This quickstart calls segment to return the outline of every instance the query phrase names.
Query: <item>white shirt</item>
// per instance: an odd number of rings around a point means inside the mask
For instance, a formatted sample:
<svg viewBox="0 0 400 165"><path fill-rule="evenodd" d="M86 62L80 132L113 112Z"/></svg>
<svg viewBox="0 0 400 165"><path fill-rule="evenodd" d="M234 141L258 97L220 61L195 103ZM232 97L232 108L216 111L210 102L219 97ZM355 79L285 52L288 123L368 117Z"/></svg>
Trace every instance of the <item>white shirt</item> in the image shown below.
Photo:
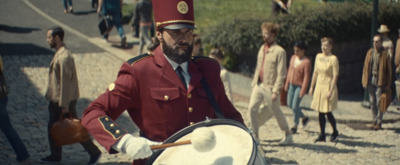
<svg viewBox="0 0 400 165"><path fill-rule="evenodd" d="M181 64L179 64L171 60L164 54L164 56L165 56L167 60L171 65L174 70L175 71L178 66L181 66L182 70L182 74L185 80L186 85L187 89L189 88L189 84L191 77L191 76L188 72L188 62L185 62Z"/></svg>

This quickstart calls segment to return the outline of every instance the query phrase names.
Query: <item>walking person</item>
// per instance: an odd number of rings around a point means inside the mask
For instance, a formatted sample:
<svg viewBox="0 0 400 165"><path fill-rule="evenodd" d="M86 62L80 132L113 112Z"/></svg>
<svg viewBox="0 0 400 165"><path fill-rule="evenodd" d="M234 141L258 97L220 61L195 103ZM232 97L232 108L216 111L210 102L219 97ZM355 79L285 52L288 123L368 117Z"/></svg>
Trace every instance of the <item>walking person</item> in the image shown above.
<svg viewBox="0 0 400 165"><path fill-rule="evenodd" d="M224 84L225 92L228 98L231 102L233 105L233 97L229 72L222 64L222 62L225 56L221 50L217 48L214 48L210 50L209 57L213 59L217 60L220 65L221 70L220 72L220 76L223 83Z"/></svg>
<svg viewBox="0 0 400 165"><path fill-rule="evenodd" d="M289 9L291 6L293 0L272 0L272 13L273 15L277 15L282 13L283 14L287 14L289 13Z"/></svg>
<svg viewBox="0 0 400 165"><path fill-rule="evenodd" d="M333 40L327 37L321 38L321 45L322 53L317 54L315 61L314 72L312 78L309 94L313 97L311 104L311 108L319 112L319 117L320 133L319 137L314 142L326 141L325 129L326 121L326 116L332 127L333 131L330 140L332 141L336 141L339 134L336 125L336 121L333 115L332 111L337 109L338 95L337 87L336 86L338 78L339 72L339 62L336 56L332 54Z"/></svg>
<svg viewBox="0 0 400 165"><path fill-rule="evenodd" d="M118 33L121 39L121 47L124 48L126 47L126 38L124 30L122 26L121 18L122 16L122 8L123 0L99 0L98 5L97 13L100 14L101 11L103 16L109 16L112 18L113 24L114 25L116 26ZM107 41L108 41L109 34L110 30L109 32L103 35L103 39Z"/></svg>
<svg viewBox="0 0 400 165"><path fill-rule="evenodd" d="M203 121L207 118L213 119L217 117L212 105L205 94L206 89L213 93L215 97L215 102L219 105L221 113L228 119L235 120L243 124L243 118L225 95L223 85L219 73L219 65L217 61L205 57L192 60L194 19L193 0L152 0L156 25L156 37L161 43L152 53L141 55L124 62L115 81L109 85L108 89L88 106L82 118L82 123L99 143L104 146L109 153L121 152L133 158L135 165L142 165L146 163L146 159L153 154L150 146L161 142L186 127ZM114 121L125 111L128 112L132 120L141 130L140 137L131 135ZM209 84L209 88L205 87L205 83Z"/></svg>
<svg viewBox="0 0 400 165"><path fill-rule="evenodd" d="M282 131L284 131L284 137L279 143L283 145L292 143L292 135L290 131L285 117L280 107L280 92L284 84L284 80L286 76L286 53L284 49L276 43L276 38L279 32L279 25L272 23L266 22L261 25L262 35L264 43L259 50L257 58L257 64L252 83L252 88L253 86L248 109L250 114L251 126L255 135L259 139L259 128L263 123L259 122L258 112L260 108L261 103L265 103L269 108L265 110L271 110L276 118L279 126Z"/></svg>
<svg viewBox="0 0 400 165"><path fill-rule="evenodd" d="M202 39L201 39L200 35L196 34L194 34L194 38L193 49L192 56L204 56L203 53L202 43Z"/></svg>
<svg viewBox="0 0 400 165"><path fill-rule="evenodd" d="M72 0L63 0L64 12L65 13L73 13Z"/></svg>
<svg viewBox="0 0 400 165"><path fill-rule="evenodd" d="M296 133L300 118L302 118L302 126L306 126L310 119L304 115L300 107L299 108L300 103L308 88L309 83L310 79L311 63L309 59L305 55L305 51L307 50L307 46L305 42L301 41L294 44L294 54L291 58L287 76L284 89L288 92L287 97L287 105L292 109L294 118L294 125L291 129L291 133L294 134Z"/></svg>
<svg viewBox="0 0 400 165"><path fill-rule="evenodd" d="M381 34L382 40L382 47L386 50L387 50L391 60L392 58L393 60L394 50L394 46L392 41L389 37L389 35L390 29L386 26L388 25L383 24L382 23L380 27L377 31Z"/></svg>
<svg viewBox="0 0 400 165"><path fill-rule="evenodd" d="M13 127L11 123L7 109L7 104L8 100L7 93L8 93L6 83L3 72L3 62L1 56L0 57L0 126L1 130L7 139L10 144L16 155L16 158L18 162L24 162L28 161L29 157L29 154L24 144L16 130Z"/></svg>
<svg viewBox="0 0 400 165"><path fill-rule="evenodd" d="M143 48L148 45L151 44L150 33L151 27L153 23L152 16L152 4L151 0L140 0L136 5L133 22L131 27L133 32L135 32L135 27L140 27L139 34L139 49L137 55L141 55L143 52Z"/></svg>
<svg viewBox="0 0 400 165"><path fill-rule="evenodd" d="M384 49L382 45L383 39L381 35L375 35L373 39L373 48L369 49L367 53L365 58L362 76L362 86L368 90L373 118L370 128L377 130L382 129L382 121L385 110L379 108L379 101L380 103L382 93L386 90L391 90L390 87L392 79L392 64L390 56L388 50Z"/></svg>
<svg viewBox="0 0 400 165"><path fill-rule="evenodd" d="M41 159L41 161L48 162L60 162L62 158L62 146L56 146L50 134L50 130L53 124L58 121L61 114L69 113L73 118L77 118L76 107L77 101L79 97L79 92L77 75L73 56L69 50L65 46L63 41L64 35L64 30L60 27L51 27L47 32L47 41L50 47L55 49L56 52L50 64L49 71L49 81L45 99L49 100L49 107L48 138L51 155ZM97 147L90 139L86 142L82 142L81 144L90 156L89 164L95 164L99 159L101 155L101 151Z"/></svg>

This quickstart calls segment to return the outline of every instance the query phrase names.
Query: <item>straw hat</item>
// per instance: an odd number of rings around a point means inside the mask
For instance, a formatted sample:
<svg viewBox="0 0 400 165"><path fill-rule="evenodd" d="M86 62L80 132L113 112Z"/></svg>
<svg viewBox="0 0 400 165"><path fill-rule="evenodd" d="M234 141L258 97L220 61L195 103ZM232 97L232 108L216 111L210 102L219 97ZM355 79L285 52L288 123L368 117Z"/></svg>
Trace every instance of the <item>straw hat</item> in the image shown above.
<svg viewBox="0 0 400 165"><path fill-rule="evenodd" d="M388 29L387 25L382 24L378 30L379 34L380 33L390 32L390 29Z"/></svg>

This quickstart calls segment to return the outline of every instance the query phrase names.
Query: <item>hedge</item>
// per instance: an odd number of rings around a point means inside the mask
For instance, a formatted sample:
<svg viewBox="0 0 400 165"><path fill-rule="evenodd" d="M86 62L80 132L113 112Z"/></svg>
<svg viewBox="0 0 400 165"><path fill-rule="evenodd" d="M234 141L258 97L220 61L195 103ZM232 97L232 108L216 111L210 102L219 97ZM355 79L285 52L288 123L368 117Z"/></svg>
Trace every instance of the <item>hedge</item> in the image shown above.
<svg viewBox="0 0 400 165"><path fill-rule="evenodd" d="M226 20L217 25L208 28L208 30L201 34L204 42L204 48L206 51L213 47L218 47L223 49L228 57L224 65L229 69L235 71L242 71L242 69L251 69L255 66L246 66L242 64L246 59L255 60L256 53L262 42L261 31L260 27L262 22L275 22L281 25L280 33L277 38L277 42L287 50L291 48L292 43L299 40L305 40L311 45L319 45L321 37L325 36L332 37L336 43L340 43L369 40L371 33L372 3L367 3L359 2L357 3L343 3L323 4L318 10L314 10L305 8L301 11L294 11L287 15L281 15L267 18L259 17L240 17L230 20ZM400 20L400 5L396 4L388 4L380 3L378 20L379 24L386 24L391 30L391 36L397 36L397 30L400 25L397 20Z"/></svg>

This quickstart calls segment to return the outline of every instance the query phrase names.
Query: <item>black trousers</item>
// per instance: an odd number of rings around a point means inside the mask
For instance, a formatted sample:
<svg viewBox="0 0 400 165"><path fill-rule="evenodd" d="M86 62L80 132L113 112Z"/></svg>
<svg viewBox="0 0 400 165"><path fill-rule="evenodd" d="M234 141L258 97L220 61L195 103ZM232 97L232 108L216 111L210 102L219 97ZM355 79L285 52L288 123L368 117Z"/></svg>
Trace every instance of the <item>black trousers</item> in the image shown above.
<svg viewBox="0 0 400 165"><path fill-rule="evenodd" d="M53 124L58 121L60 116L62 112L62 107L58 107L58 103L52 102L50 100L48 109L49 111L48 134L49 144L51 155L52 156L60 158L62 157L62 146L56 146L50 134L50 129ZM98 148L92 141L93 140L87 140L89 141L80 143L83 147L89 154L89 155L93 156L100 153L101 152ZM75 100L76 101L71 101L69 105L69 112L73 118L77 118L76 107L77 101Z"/></svg>

